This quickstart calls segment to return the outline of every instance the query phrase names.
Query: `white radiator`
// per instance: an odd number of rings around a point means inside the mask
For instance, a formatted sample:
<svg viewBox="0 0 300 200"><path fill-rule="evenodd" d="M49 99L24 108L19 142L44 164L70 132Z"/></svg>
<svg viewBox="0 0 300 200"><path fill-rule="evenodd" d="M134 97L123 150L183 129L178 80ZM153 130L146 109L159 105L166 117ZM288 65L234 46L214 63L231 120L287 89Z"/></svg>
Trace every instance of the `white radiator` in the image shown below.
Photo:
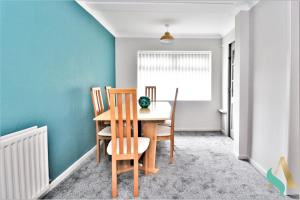
<svg viewBox="0 0 300 200"><path fill-rule="evenodd" d="M0 137L0 199L33 199L37 198L49 188L49 179L48 156L47 127L45 126L40 128L34 127Z"/></svg>

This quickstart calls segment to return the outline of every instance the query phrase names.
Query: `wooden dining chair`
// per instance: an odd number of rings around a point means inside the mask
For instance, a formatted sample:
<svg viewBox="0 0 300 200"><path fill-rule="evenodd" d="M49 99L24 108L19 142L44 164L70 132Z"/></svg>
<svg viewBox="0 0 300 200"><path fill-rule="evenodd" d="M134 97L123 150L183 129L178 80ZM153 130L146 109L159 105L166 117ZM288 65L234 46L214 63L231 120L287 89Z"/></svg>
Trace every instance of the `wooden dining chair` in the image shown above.
<svg viewBox="0 0 300 200"><path fill-rule="evenodd" d="M178 92L178 88L176 88L175 97L172 108L171 121L171 126L162 125L158 124L157 127L157 141L162 141L169 140L170 142L170 162L173 162L174 146L174 135L175 119L175 115L176 107Z"/></svg>
<svg viewBox="0 0 300 200"><path fill-rule="evenodd" d="M156 101L156 86L145 86L145 96L148 96L149 97L151 101Z"/></svg>
<svg viewBox="0 0 300 200"><path fill-rule="evenodd" d="M106 145L107 146L109 140L111 139L111 127L109 126L104 126L104 124L99 121L95 121L96 125L96 159L98 164L100 161L101 149L100 144L101 146L101 141L103 141L106 149ZM99 87L93 87L90 89L91 95L94 111L94 113L95 117L96 117L102 113L104 112L103 99L102 100L101 88ZM106 152L105 150L105 154L106 156Z"/></svg>
<svg viewBox="0 0 300 200"><path fill-rule="evenodd" d="M111 118L111 140L107 148L107 153L112 156L112 196L114 199L117 195L117 161L126 160L133 160L134 182L134 197L138 197L138 171L139 165L138 161L140 156L146 151L150 143L150 139L146 137L138 137L137 105L136 89L109 89L111 110L110 108ZM117 105L117 108L115 108L115 101ZM133 131L130 129L133 125ZM122 103L125 99L125 104ZM123 125L123 120L126 125ZM133 138L132 135L132 131L133 133Z"/></svg>
<svg viewBox="0 0 300 200"><path fill-rule="evenodd" d="M113 88L110 86L105 86L106 100L107 101L108 109L110 109L110 102L109 93L109 89Z"/></svg>

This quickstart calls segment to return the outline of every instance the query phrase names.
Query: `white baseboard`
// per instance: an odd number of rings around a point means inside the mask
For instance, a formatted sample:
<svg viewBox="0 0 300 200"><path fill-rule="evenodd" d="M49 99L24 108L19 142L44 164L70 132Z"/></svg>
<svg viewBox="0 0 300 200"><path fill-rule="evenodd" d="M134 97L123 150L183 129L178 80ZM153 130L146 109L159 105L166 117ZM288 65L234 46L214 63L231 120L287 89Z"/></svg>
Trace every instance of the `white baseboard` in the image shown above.
<svg viewBox="0 0 300 200"><path fill-rule="evenodd" d="M265 169L259 164L254 160L251 158L249 160L250 164L252 164L257 170L258 171L264 176L266 176L267 170Z"/></svg>
<svg viewBox="0 0 300 200"><path fill-rule="evenodd" d="M53 189L58 185L64 180L72 174L87 158L95 152L96 148L96 146L95 146L92 148L86 153L76 161L62 173L50 183L50 187L49 188L44 194L47 192L51 191Z"/></svg>
<svg viewBox="0 0 300 200"><path fill-rule="evenodd" d="M265 177L266 177L267 171L266 169L265 169L259 164L254 160L250 158L249 161L252 166L254 166L255 169ZM286 187L285 195L298 195L299 193L300 192L296 190L298 189L295 190L287 188Z"/></svg>
<svg viewBox="0 0 300 200"><path fill-rule="evenodd" d="M239 160L249 160L249 157L246 155L239 155L237 156Z"/></svg>
<svg viewBox="0 0 300 200"><path fill-rule="evenodd" d="M206 132L221 132L221 129L206 129L192 128L176 128L175 131L191 131Z"/></svg>

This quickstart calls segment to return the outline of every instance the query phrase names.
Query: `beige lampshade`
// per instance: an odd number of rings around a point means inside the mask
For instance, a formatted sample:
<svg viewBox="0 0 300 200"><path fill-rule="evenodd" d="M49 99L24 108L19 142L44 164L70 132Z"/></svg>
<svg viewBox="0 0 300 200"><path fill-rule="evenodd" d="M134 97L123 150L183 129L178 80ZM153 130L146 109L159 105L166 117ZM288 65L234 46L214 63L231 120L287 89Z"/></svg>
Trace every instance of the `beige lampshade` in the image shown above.
<svg viewBox="0 0 300 200"><path fill-rule="evenodd" d="M168 32L165 32L163 36L160 38L160 42L163 43L164 43L168 44L173 42L174 41L174 37L169 33L171 32L166 31Z"/></svg>

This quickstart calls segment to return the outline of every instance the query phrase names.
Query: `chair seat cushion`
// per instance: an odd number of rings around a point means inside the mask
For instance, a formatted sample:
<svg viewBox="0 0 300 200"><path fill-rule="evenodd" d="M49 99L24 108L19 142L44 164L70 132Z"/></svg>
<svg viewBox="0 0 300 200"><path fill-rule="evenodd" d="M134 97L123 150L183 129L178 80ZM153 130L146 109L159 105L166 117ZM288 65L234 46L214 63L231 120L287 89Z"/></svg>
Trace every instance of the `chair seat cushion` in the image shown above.
<svg viewBox="0 0 300 200"><path fill-rule="evenodd" d="M98 132L98 135L101 136L111 136L111 128L112 127L108 126L104 128Z"/></svg>
<svg viewBox="0 0 300 200"><path fill-rule="evenodd" d="M171 127L167 126L157 125L157 136L170 136L171 134Z"/></svg>
<svg viewBox="0 0 300 200"><path fill-rule="evenodd" d="M146 137L138 137L138 154L141 154L146 151L149 145L150 141L150 139ZM124 137L123 140L123 153L126 154L127 152L127 138ZM107 153L110 155L112 155L112 141L110 141L107 147ZM131 153L133 153L134 145L134 139L132 136L131 141ZM119 154L119 138L117 138L117 154Z"/></svg>
<svg viewBox="0 0 300 200"><path fill-rule="evenodd" d="M164 122L159 124L159 125L163 126L167 126L171 127L171 120L165 120Z"/></svg>

